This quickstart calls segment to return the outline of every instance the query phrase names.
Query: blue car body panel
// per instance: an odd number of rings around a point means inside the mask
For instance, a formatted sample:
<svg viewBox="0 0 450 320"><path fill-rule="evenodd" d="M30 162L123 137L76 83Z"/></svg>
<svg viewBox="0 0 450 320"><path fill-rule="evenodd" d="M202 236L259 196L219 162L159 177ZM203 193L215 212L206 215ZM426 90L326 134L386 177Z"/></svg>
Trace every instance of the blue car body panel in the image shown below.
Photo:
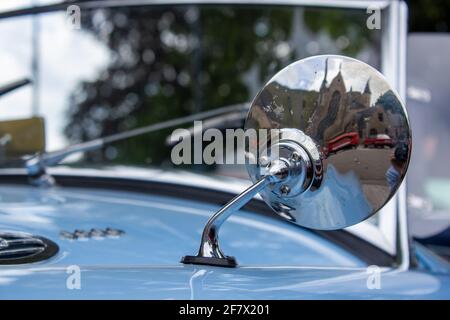
<svg viewBox="0 0 450 320"><path fill-rule="evenodd" d="M26 265L0 266L0 299L45 299L49 298L70 299L323 299L347 299L385 298L402 299L425 298L450 298L450 279L448 266L426 253L426 249L420 248L429 269L413 271L381 268L380 289L368 289L367 265L351 253L310 231L285 222L249 212L243 211L230 218L221 231L221 240L224 252L235 255L241 265L235 269L201 266L179 264L180 256L195 253L204 223L220 206L165 196L149 195L123 191L57 187L50 189L39 189L28 186L0 185L0 230L22 231L48 238L59 244L60 252L50 260ZM83 240L70 240L60 237L60 231L88 230L108 227L126 231L122 236L114 238L91 238ZM81 290L67 288L68 277L67 266L77 265L81 271Z"/></svg>
<svg viewBox="0 0 450 320"><path fill-rule="evenodd" d="M172 299L448 299L450 294L448 290L450 279L447 275L432 274L411 271L403 272L387 269L382 272L380 289L367 289L367 274L365 268L290 267L242 267L234 269L175 265L177 266L105 267L81 267L81 290L67 290L66 285L67 274L64 268L22 268L2 270L1 283L0 299Z"/></svg>

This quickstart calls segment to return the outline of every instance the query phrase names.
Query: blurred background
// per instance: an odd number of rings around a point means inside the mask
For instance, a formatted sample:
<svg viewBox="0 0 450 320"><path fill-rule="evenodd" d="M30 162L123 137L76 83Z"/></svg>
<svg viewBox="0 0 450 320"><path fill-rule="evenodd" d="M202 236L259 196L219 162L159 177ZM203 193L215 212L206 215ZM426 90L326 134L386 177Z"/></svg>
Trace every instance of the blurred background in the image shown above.
<svg viewBox="0 0 450 320"><path fill-rule="evenodd" d="M221 5L143 6L82 9L79 29L68 23L66 11L54 11L41 14L2 18L1 12L32 6L60 2L49 0L1 0L0 8L0 86L22 78L34 79L31 84L0 97L0 120L18 119L38 115L46 119L46 150L55 150L71 144L190 114L226 106L249 103L264 83L283 67L298 59L319 54L341 54L357 58L379 69L381 65L381 39L383 30L366 28L367 13L363 10L312 7ZM450 238L450 170L446 162L450 155L450 92L448 84L450 45L450 0L418 0L407 2L409 9L409 28L407 74L407 104L412 124L414 144L413 157L408 177L409 204L413 234L426 244L428 240L434 246L442 240L442 248L436 248L449 256ZM110 145L102 150L69 159L70 166L97 166L118 164L139 166L172 167L167 139L173 130L169 129ZM212 174L248 177L240 167L196 165L183 169L207 171ZM241 127L242 120L231 125Z"/></svg>
<svg viewBox="0 0 450 320"><path fill-rule="evenodd" d="M68 26L65 12L50 12L35 17L29 16L0 20L0 60L2 64L0 83L27 76L35 79L34 84L0 99L1 118L27 116L31 113L46 117L46 141L48 150L58 149L70 143L87 140L172 118L207 110L251 101L265 82L278 71L293 61L316 54L337 53L355 57L380 68L380 31L360 27L367 19L366 12L359 10L294 8L270 6L221 6L213 5L183 6L140 6L82 10L81 15L81 29L77 30ZM98 152L90 153L79 161L92 164L115 163L138 165L170 165L170 149L166 144L166 138L173 131L171 129L117 143Z"/></svg>

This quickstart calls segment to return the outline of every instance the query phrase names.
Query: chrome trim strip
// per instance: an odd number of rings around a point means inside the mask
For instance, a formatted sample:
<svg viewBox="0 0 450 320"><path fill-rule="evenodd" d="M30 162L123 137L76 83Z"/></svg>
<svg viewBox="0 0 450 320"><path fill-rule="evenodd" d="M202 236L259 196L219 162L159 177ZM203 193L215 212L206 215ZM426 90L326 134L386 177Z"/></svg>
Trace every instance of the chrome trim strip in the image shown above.
<svg viewBox="0 0 450 320"><path fill-rule="evenodd" d="M182 0L132 0L128 1L120 0L112 0L100 1L89 1L83 2L77 1L66 3L65 2L47 5L20 8L15 10L11 10L0 12L0 19L20 16L34 14L65 10L70 5L78 5L83 9L88 9L104 7L136 6L145 5L200 5L204 4L219 5L223 4L250 5L281 5L292 6L297 5L313 7L347 8L356 9L365 9L369 7L377 7L384 10L389 4L389 0L326 0L281 0L277 1L271 0L194 0L190 1Z"/></svg>
<svg viewBox="0 0 450 320"><path fill-rule="evenodd" d="M410 268L412 259L410 244L410 238L408 226L407 205L407 195L406 182L404 181L398 192L398 213L399 219L398 223L399 235L398 237L401 250L400 264L399 268L405 270ZM398 73L399 79L398 90L401 97L405 102L406 98L406 65L407 29L408 9L405 2L400 2L395 5L398 7L398 21L399 27L398 38L399 36L398 45Z"/></svg>
<svg viewBox="0 0 450 320"><path fill-rule="evenodd" d="M385 17L382 29L387 30L386 32L382 32L382 71L386 78L390 80L392 84L398 92L401 98L405 101L406 76L406 49L407 27L407 4L403 1L391 1L389 5L383 12ZM403 269L408 269L410 265L410 254L408 228L406 206L406 182L404 181L400 187L396 195L386 207L380 213L389 226L384 227L391 232L387 235L393 248L398 261L399 267Z"/></svg>

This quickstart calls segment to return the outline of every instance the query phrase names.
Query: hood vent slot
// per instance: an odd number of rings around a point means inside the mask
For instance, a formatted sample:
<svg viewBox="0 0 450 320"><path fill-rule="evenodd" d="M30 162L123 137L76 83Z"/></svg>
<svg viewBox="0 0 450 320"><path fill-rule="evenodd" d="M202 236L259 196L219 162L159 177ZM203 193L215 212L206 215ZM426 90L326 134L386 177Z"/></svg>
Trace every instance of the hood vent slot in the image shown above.
<svg viewBox="0 0 450 320"><path fill-rule="evenodd" d="M16 232L0 232L0 265L23 264L36 262L45 260L55 255L58 251L58 246L53 242L45 238L24 233Z"/></svg>

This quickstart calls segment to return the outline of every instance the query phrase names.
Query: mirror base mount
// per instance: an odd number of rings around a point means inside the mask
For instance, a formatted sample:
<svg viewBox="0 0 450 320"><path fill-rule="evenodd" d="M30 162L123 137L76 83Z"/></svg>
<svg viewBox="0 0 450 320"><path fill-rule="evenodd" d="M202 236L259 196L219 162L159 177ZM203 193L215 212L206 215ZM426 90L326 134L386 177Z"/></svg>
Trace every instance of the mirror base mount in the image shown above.
<svg viewBox="0 0 450 320"><path fill-rule="evenodd" d="M29 176L29 182L32 186L44 188L49 188L54 187L56 183L54 177L49 174L45 172L44 173L34 176Z"/></svg>
<svg viewBox="0 0 450 320"><path fill-rule="evenodd" d="M25 165L28 175L30 184L37 187L51 187L55 185L55 179L51 175L47 173L46 168L42 163L41 155L36 155L26 160Z"/></svg>
<svg viewBox="0 0 450 320"><path fill-rule="evenodd" d="M226 267L233 268L238 266L237 262L235 258L234 257L226 256L223 258L210 257L194 256L185 256L181 258L181 263L185 264L206 265L213 266Z"/></svg>

